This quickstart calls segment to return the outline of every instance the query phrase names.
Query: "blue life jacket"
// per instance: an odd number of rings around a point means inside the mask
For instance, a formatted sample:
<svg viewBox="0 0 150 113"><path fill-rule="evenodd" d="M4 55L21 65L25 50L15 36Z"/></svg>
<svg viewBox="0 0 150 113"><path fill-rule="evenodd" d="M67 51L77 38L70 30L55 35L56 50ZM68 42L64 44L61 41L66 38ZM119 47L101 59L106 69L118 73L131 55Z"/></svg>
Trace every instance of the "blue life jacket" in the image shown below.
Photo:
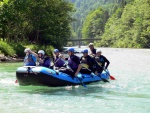
<svg viewBox="0 0 150 113"><path fill-rule="evenodd" d="M39 66L48 67L50 67L50 58L48 57L44 57L44 55L41 59L45 61L43 63L39 63Z"/></svg>
<svg viewBox="0 0 150 113"><path fill-rule="evenodd" d="M28 54L30 55L26 55L24 59L24 66L36 66L36 57L32 54Z"/></svg>
<svg viewBox="0 0 150 113"><path fill-rule="evenodd" d="M55 68L56 67L63 67L63 66L65 63L61 58L57 57L56 57L54 61Z"/></svg>
<svg viewBox="0 0 150 113"><path fill-rule="evenodd" d="M74 56L70 56L68 59L68 65L69 65L71 69L77 69L79 64L75 62L71 59L73 59L73 57L78 57L76 56L72 55ZM79 58L76 59L79 60Z"/></svg>

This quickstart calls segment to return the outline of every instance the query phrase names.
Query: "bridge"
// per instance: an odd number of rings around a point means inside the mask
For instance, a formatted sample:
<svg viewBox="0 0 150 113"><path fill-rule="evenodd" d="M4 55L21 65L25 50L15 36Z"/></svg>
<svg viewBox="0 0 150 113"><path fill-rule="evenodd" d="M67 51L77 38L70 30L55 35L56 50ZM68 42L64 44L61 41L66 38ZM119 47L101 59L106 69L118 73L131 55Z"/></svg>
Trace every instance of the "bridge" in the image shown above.
<svg viewBox="0 0 150 113"><path fill-rule="evenodd" d="M68 39L67 42L78 42L79 46L79 49L81 47L82 43L80 42L85 41L90 41L94 42L96 40L102 40L99 38L89 38L81 39L83 38L79 38L75 39Z"/></svg>

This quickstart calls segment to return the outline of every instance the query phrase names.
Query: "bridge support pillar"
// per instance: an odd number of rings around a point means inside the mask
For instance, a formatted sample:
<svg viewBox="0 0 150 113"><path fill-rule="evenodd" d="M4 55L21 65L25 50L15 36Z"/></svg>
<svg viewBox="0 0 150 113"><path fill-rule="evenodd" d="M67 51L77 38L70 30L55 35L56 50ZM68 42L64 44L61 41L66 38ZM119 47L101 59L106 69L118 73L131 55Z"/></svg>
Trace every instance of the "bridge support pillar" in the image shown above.
<svg viewBox="0 0 150 113"><path fill-rule="evenodd" d="M77 47L81 48L81 41L79 41L79 46Z"/></svg>

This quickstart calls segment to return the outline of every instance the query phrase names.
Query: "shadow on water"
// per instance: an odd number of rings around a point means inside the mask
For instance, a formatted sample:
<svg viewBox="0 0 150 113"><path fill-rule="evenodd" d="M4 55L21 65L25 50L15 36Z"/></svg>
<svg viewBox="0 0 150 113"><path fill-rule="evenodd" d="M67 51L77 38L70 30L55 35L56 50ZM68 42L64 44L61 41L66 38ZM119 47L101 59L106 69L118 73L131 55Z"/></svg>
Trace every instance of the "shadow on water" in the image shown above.
<svg viewBox="0 0 150 113"><path fill-rule="evenodd" d="M83 86L79 86L78 88L72 87L73 88L63 87L54 87L38 86L20 86L16 88L16 91L20 93L36 94L45 95L49 95L64 96L88 96L92 94L97 94L97 93L101 94L106 93L108 89L106 89L102 87L101 88L101 84L96 84L98 85L88 85L88 88L84 88Z"/></svg>

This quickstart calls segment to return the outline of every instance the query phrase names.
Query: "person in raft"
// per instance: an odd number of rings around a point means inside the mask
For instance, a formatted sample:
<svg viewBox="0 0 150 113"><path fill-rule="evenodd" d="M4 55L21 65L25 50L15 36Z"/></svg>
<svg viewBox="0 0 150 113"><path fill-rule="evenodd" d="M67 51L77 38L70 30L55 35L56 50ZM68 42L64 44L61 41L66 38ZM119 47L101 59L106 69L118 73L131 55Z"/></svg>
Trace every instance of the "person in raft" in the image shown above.
<svg viewBox="0 0 150 113"><path fill-rule="evenodd" d="M30 51L30 53L35 55L39 62L39 66L41 66L49 68L50 66L51 61L50 63L50 57L49 56L45 54L44 50L39 50L37 55L35 52L34 52L30 50L29 53Z"/></svg>
<svg viewBox="0 0 150 113"><path fill-rule="evenodd" d="M108 59L104 56L103 56L101 51L99 48L96 52L96 55L95 60L98 64L99 65L98 69L98 73L102 73L102 71L107 69L110 63Z"/></svg>
<svg viewBox="0 0 150 113"><path fill-rule="evenodd" d="M65 60L63 57L62 53L61 55L58 49L55 49L54 52L53 57L54 55L54 65L56 70L64 66L65 62L64 60Z"/></svg>
<svg viewBox="0 0 150 113"><path fill-rule="evenodd" d="M75 52L74 48L69 48L67 49L69 57L68 58L68 62L67 67L70 67L68 68L64 68L64 67L59 69L60 72L63 72L69 75L74 78L74 75L78 68L79 63L80 65L80 61L79 57L74 54L74 50Z"/></svg>
<svg viewBox="0 0 150 113"><path fill-rule="evenodd" d="M81 51L83 54L83 55L80 60L81 64L79 64L78 68L75 74L76 77L79 72L83 74L91 74L91 72L94 72L97 76L98 74L97 69L98 65L94 59L94 58L89 55L88 54L88 49L85 49Z"/></svg>
<svg viewBox="0 0 150 113"><path fill-rule="evenodd" d="M94 48L94 44L93 43L89 43L90 52L89 55L93 57L97 56L96 55L96 49Z"/></svg>
<svg viewBox="0 0 150 113"><path fill-rule="evenodd" d="M36 66L36 57L31 53L29 52L31 51L30 48L27 48L23 51L27 54L26 55L24 59L24 66Z"/></svg>

